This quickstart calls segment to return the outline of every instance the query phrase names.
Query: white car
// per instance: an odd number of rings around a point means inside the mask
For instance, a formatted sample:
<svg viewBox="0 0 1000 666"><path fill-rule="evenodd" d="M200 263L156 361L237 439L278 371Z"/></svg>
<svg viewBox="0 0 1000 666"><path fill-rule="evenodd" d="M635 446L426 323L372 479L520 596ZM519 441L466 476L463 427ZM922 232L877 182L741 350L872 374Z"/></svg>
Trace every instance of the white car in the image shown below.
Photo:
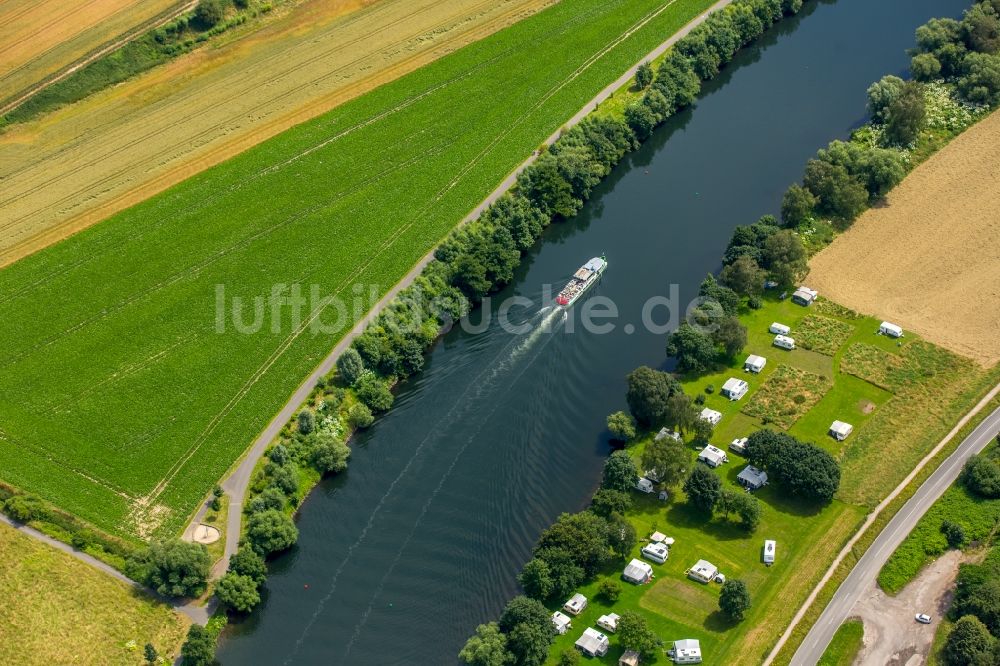
<svg viewBox="0 0 1000 666"><path fill-rule="evenodd" d="M923 624L931 624L931 618L928 614L920 613L915 615L916 621Z"/></svg>

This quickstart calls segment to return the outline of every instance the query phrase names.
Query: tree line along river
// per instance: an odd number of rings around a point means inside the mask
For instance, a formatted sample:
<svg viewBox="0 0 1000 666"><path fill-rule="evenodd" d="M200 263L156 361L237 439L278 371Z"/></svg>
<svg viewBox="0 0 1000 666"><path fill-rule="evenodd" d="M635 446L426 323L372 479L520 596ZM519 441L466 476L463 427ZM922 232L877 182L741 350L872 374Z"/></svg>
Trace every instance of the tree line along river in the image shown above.
<svg viewBox="0 0 1000 666"><path fill-rule="evenodd" d="M479 334L455 328L431 351L424 372L401 386L394 408L372 428L355 438L349 471L322 483L299 511L299 546L273 563L261 606L246 620L230 625L218 653L223 664L454 664L458 650L478 623L493 619L518 589L516 577L538 535L560 512L580 510L590 499L609 448L604 422L606 414L624 407L624 375L638 365L665 366L663 333L647 331L640 318L650 297L676 295L676 302L686 307L706 274L715 270L734 226L777 211L784 188L799 178L803 163L830 140L847 136L865 117L865 87L886 73L905 74L914 29L933 16L960 16L967 0L843 0L807 3L800 15L782 23L740 54L705 90L694 107L676 115L615 169L576 218L550 227L516 272L514 281L472 318L490 317ZM604 253L610 264L601 282L563 316L545 303L588 258ZM590 333L579 323L583 305L596 295L611 299L619 310L610 333ZM536 332L516 335L503 331L496 314L502 300L516 294L533 302L510 310L512 323L530 322Z"/></svg>

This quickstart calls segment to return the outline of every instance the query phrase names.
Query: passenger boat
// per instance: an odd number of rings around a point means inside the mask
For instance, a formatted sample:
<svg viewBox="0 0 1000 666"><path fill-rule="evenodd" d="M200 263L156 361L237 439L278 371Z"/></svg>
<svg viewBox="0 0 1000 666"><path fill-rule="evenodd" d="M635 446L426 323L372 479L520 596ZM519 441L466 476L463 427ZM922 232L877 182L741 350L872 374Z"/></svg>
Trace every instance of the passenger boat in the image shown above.
<svg viewBox="0 0 1000 666"><path fill-rule="evenodd" d="M607 266L607 262L604 256L593 258L577 270L570 282L561 290L556 298L556 303L561 306L569 307L588 289L596 283Z"/></svg>

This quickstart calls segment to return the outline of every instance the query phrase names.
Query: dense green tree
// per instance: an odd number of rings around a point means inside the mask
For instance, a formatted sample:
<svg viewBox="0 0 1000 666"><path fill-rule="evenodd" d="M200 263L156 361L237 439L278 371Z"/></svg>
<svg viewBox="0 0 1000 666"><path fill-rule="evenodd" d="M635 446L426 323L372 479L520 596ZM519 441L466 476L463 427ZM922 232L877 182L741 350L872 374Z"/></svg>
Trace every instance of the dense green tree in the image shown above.
<svg viewBox="0 0 1000 666"><path fill-rule="evenodd" d="M152 643L146 643L144 647L144 658L147 663L152 664L156 663L159 659L159 655L155 647Z"/></svg>
<svg viewBox="0 0 1000 666"><path fill-rule="evenodd" d="M663 418L667 426L681 433L689 432L698 421L699 410L695 408L690 396L682 391L677 391L668 398Z"/></svg>
<svg viewBox="0 0 1000 666"><path fill-rule="evenodd" d="M787 289L795 285L800 276L804 275L808 269L807 260L807 253L800 238L793 232L789 230L781 230L772 234L764 241L762 255L763 265L771 278L783 289Z"/></svg>
<svg viewBox="0 0 1000 666"><path fill-rule="evenodd" d="M540 601L521 595L513 598L505 607L498 621L499 630L509 634L517 624L527 623L542 626L551 626L551 620L549 612Z"/></svg>
<svg viewBox="0 0 1000 666"><path fill-rule="evenodd" d="M215 662L216 641L213 635L204 627L197 624L191 624L185 642L181 648L181 666L212 666Z"/></svg>
<svg viewBox="0 0 1000 666"><path fill-rule="evenodd" d="M272 486L264 489L250 500L246 507L246 513L255 513L272 509L283 510L287 500L285 494L278 488Z"/></svg>
<svg viewBox="0 0 1000 666"><path fill-rule="evenodd" d="M297 427L299 432L304 435L309 435L315 430L315 417L313 412L309 409L304 409L299 412L297 419Z"/></svg>
<svg viewBox="0 0 1000 666"><path fill-rule="evenodd" d="M914 142L917 138L925 123L926 113L924 95L922 85L914 80L905 83L899 93L889 106L886 112L887 120L885 128L885 136L887 141L894 145L905 146ZM893 184L894 185L902 179L901 175Z"/></svg>
<svg viewBox="0 0 1000 666"><path fill-rule="evenodd" d="M243 613L250 612L260 601L260 597L257 584L252 578L239 574L228 572L221 578L215 588L215 594L221 603L231 609Z"/></svg>
<svg viewBox="0 0 1000 666"><path fill-rule="evenodd" d="M699 287L699 294L704 300L700 310L711 310L716 304L726 315L737 315L741 302L741 298L734 290L718 282L713 274L709 274L702 282Z"/></svg>
<svg viewBox="0 0 1000 666"><path fill-rule="evenodd" d="M974 615L994 634L1000 633L1000 578L990 577L964 593L961 597L956 599L953 610L959 615Z"/></svg>
<svg viewBox="0 0 1000 666"><path fill-rule="evenodd" d="M818 210L822 213L828 215L845 226L855 219L866 207L868 200L868 192L861 182L849 174L844 167L820 160L812 159L807 164L804 177L805 186L819 199Z"/></svg>
<svg viewBox="0 0 1000 666"><path fill-rule="evenodd" d="M882 124L888 120L888 109L901 92L905 84L904 80L897 76L887 75L869 87L867 91L867 105L868 111L873 120Z"/></svg>
<svg viewBox="0 0 1000 666"><path fill-rule="evenodd" d="M747 610L751 607L751 600L749 592L746 585L742 580L736 579L730 579L725 581L722 587L719 600L719 607L724 613L733 619L738 621L743 619Z"/></svg>
<svg viewBox="0 0 1000 666"><path fill-rule="evenodd" d="M535 551L535 557L545 561L549 567L552 586L552 596L556 597L565 598L572 594L575 589L585 580L585 572L576 562L573 552L569 549L564 547L541 548Z"/></svg>
<svg viewBox="0 0 1000 666"><path fill-rule="evenodd" d="M713 341L722 348L724 354L731 359L735 358L745 347L748 341L747 330L736 316L727 316L720 320L717 324L712 336Z"/></svg>
<svg viewBox="0 0 1000 666"><path fill-rule="evenodd" d="M691 427L692 441L701 446L707 445L714 431L714 426L707 421L698 417L697 410L695 410L695 418Z"/></svg>
<svg viewBox="0 0 1000 666"><path fill-rule="evenodd" d="M610 603L614 603L619 599L621 592L621 586L616 581L609 579L603 579L598 587L598 595Z"/></svg>
<svg viewBox="0 0 1000 666"><path fill-rule="evenodd" d="M619 514L612 514L608 519L608 543L613 553L620 558L626 558L635 546L637 542L637 536L634 526Z"/></svg>
<svg viewBox="0 0 1000 666"><path fill-rule="evenodd" d="M919 53L911 57L910 70L914 78L919 81L926 82L932 81L936 79L940 76L942 67L940 62L933 54L927 53Z"/></svg>
<svg viewBox="0 0 1000 666"><path fill-rule="evenodd" d="M562 514L553 525L543 532L536 546L535 555L547 560L554 575L558 572L551 551L560 551L569 555L572 561L583 570L585 576L594 576L610 558L608 523L602 518L588 511L575 514Z"/></svg>
<svg viewBox="0 0 1000 666"><path fill-rule="evenodd" d="M701 81L687 57L676 51L670 50L662 62L652 86L661 92L674 110L683 108L693 103L700 92L701 86Z"/></svg>
<svg viewBox="0 0 1000 666"><path fill-rule="evenodd" d="M127 569L129 574L135 579L146 583L161 595L173 598L196 597L203 593L206 588L211 565L211 559L204 545L174 539L166 541L158 541L151 544L148 550L132 557Z"/></svg>
<svg viewBox="0 0 1000 666"><path fill-rule="evenodd" d="M961 94L969 101L993 105L1000 103L1000 55L993 55L977 53L970 53L964 60L964 74L958 79L958 88Z"/></svg>
<svg viewBox="0 0 1000 666"><path fill-rule="evenodd" d="M666 98L658 89L650 89L644 95L642 99L642 104L650 110L656 120L656 124L662 123L665 120L672 114L673 110Z"/></svg>
<svg viewBox="0 0 1000 666"><path fill-rule="evenodd" d="M640 141L644 140L650 136L658 121L658 119L652 109L641 101L637 100L632 102L625 108L624 115L626 122Z"/></svg>
<svg viewBox="0 0 1000 666"><path fill-rule="evenodd" d="M621 612L616 631L620 646L627 650L633 650L639 652L644 661L653 661L659 648L659 640L653 631L648 626L643 616L633 610L626 610Z"/></svg>
<svg viewBox="0 0 1000 666"><path fill-rule="evenodd" d="M711 336L696 329L687 322L683 322L668 338L666 349L666 355L676 358L678 371L684 373L700 373L709 370L713 365L716 355L716 348Z"/></svg>
<svg viewBox="0 0 1000 666"><path fill-rule="evenodd" d="M637 467L627 451L614 451L605 462L601 487L605 489L616 490L620 492L628 492L634 488L639 476Z"/></svg>
<svg viewBox="0 0 1000 666"><path fill-rule="evenodd" d="M626 400L630 411L640 425L649 427L661 421L664 417L667 401L673 393L679 390L676 379L668 373L655 370L646 366L642 366L632 371L627 377L627 387Z"/></svg>
<svg viewBox="0 0 1000 666"><path fill-rule="evenodd" d="M600 516L607 518L613 514L625 514L632 505L631 495L629 493L605 488L601 488L594 494L589 509L594 513Z"/></svg>
<svg viewBox="0 0 1000 666"><path fill-rule="evenodd" d="M507 636L501 632L495 622L479 625L474 636L470 637L460 652L459 657L464 663L470 666L509 666L511 655L507 648Z"/></svg>
<svg viewBox="0 0 1000 666"><path fill-rule="evenodd" d="M285 513L272 509L249 515L247 522L247 538L254 549L264 556L290 548L298 540L298 531L292 519Z"/></svg>
<svg viewBox="0 0 1000 666"><path fill-rule="evenodd" d="M737 293L748 296L761 294L766 274L754 258L748 255L743 255L736 258L736 260L724 267L720 275L720 281Z"/></svg>
<svg viewBox="0 0 1000 666"><path fill-rule="evenodd" d="M360 377L365 370L365 366L360 354L354 347L348 347L339 357L336 364L339 376L348 386L353 385Z"/></svg>
<svg viewBox="0 0 1000 666"><path fill-rule="evenodd" d="M967 615L959 619L953 627L946 640L943 651L944 661L948 666L990 666L993 662L991 656L995 640L983 623L976 616Z"/></svg>
<svg viewBox="0 0 1000 666"><path fill-rule="evenodd" d="M650 63L647 61L639 65L636 71L635 80L636 88L640 90L646 89L651 84L654 77L654 73Z"/></svg>
<svg viewBox="0 0 1000 666"><path fill-rule="evenodd" d="M622 411L618 411L611 414L607 417L607 426L614 439L621 441L628 441L632 439L636 436L636 426L634 418Z"/></svg>
<svg viewBox="0 0 1000 666"><path fill-rule="evenodd" d="M383 412L388 410L392 405L394 398L387 384L372 373L367 373L360 378L356 385L356 393L359 400L367 406L374 412Z"/></svg>
<svg viewBox="0 0 1000 666"><path fill-rule="evenodd" d="M374 422L374 417L371 411L367 405L360 403L356 403L349 408L347 415L348 424L354 428L363 429L370 427Z"/></svg>
<svg viewBox="0 0 1000 666"><path fill-rule="evenodd" d="M498 628L507 635L507 648L513 656L513 664L527 666L537 666L544 661L554 637L554 631L549 611L538 600L523 596L517 596L508 603L499 619Z"/></svg>
<svg viewBox="0 0 1000 666"><path fill-rule="evenodd" d="M198 23L205 28L212 28L225 18L226 4L225 0L199 0L195 10L195 18Z"/></svg>
<svg viewBox="0 0 1000 666"><path fill-rule="evenodd" d="M983 498L994 499L1000 498L1000 464L991 456L981 454L972 456L967 462L963 471L962 480L966 487L975 494Z"/></svg>
<svg viewBox="0 0 1000 666"><path fill-rule="evenodd" d="M716 511L721 513L728 519L729 515L734 514L738 516L744 528L752 532L759 526L761 515L760 502L750 494L731 489L724 489L715 507Z"/></svg>
<svg viewBox="0 0 1000 666"><path fill-rule="evenodd" d="M45 518L47 514L44 504L36 497L26 494L19 494L9 497L3 504L4 512L16 521L23 523Z"/></svg>
<svg viewBox="0 0 1000 666"><path fill-rule="evenodd" d="M266 564L263 558L254 550L250 546L242 545L230 559L228 567L228 571L232 573L247 577L254 581L258 586L266 580L267 570Z"/></svg>
<svg viewBox="0 0 1000 666"><path fill-rule="evenodd" d="M294 495L298 490L299 484L298 480L297 467L294 462L289 461L286 465L278 465L272 462L266 464L264 468L265 472L269 479L269 485L279 490L286 495Z"/></svg>
<svg viewBox="0 0 1000 666"><path fill-rule="evenodd" d="M945 537L949 547L955 549L960 549L966 540L966 536L964 530L960 524L945 519L940 526L940 530Z"/></svg>
<svg viewBox="0 0 1000 666"><path fill-rule="evenodd" d="M982 53L994 54L1000 51L1000 18L994 8L984 3L976 3L965 11L961 24L963 37L967 46L970 50Z"/></svg>
<svg viewBox="0 0 1000 666"><path fill-rule="evenodd" d="M534 163L519 174L517 181L518 189L534 206L543 211L547 216L567 218L576 214L583 203L573 196L572 186L561 175L555 156L544 152Z"/></svg>
<svg viewBox="0 0 1000 666"><path fill-rule="evenodd" d="M685 482L683 488L689 502L702 512L710 515L714 509L721 496L722 490L722 485L718 476L703 466L696 465Z"/></svg>
<svg viewBox="0 0 1000 666"><path fill-rule="evenodd" d="M313 467L323 474L343 472L347 467L347 462L351 452L347 445L331 433L324 432L317 436L312 450L311 461Z"/></svg>
<svg viewBox="0 0 1000 666"><path fill-rule="evenodd" d="M542 600L546 599L552 594L554 586L549 565L545 560L535 557L526 564L519 575L518 580L526 595L532 598Z"/></svg>
<svg viewBox="0 0 1000 666"><path fill-rule="evenodd" d="M578 666L581 660L581 655L579 651L573 648L567 648L560 653L557 663L557 666Z"/></svg>
<svg viewBox="0 0 1000 666"><path fill-rule="evenodd" d="M811 444L800 442L790 435L765 429L749 435L747 446L747 459L754 465L767 471L772 480L776 481L790 494L814 501L829 501L835 494L840 484L840 469L835 460L824 450Z"/></svg>
<svg viewBox="0 0 1000 666"><path fill-rule="evenodd" d="M682 441L678 441L670 437L666 437L649 442L643 451L641 460L643 470L653 474L660 483L668 487L677 485L683 478L690 465L691 459L687 449Z"/></svg>

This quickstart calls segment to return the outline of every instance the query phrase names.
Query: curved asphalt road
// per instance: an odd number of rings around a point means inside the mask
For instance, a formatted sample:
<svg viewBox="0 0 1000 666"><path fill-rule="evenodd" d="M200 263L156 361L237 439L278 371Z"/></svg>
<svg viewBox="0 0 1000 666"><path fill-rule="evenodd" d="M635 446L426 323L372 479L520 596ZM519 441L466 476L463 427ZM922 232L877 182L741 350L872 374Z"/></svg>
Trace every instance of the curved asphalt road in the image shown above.
<svg viewBox="0 0 1000 666"><path fill-rule="evenodd" d="M928 509L959 476L966 461L973 455L981 451L1000 431L1000 407L989 415L927 479L889 522L843 582L792 658L790 666L812 666L818 663L836 631L846 619L863 591L875 580L883 565Z"/></svg>

